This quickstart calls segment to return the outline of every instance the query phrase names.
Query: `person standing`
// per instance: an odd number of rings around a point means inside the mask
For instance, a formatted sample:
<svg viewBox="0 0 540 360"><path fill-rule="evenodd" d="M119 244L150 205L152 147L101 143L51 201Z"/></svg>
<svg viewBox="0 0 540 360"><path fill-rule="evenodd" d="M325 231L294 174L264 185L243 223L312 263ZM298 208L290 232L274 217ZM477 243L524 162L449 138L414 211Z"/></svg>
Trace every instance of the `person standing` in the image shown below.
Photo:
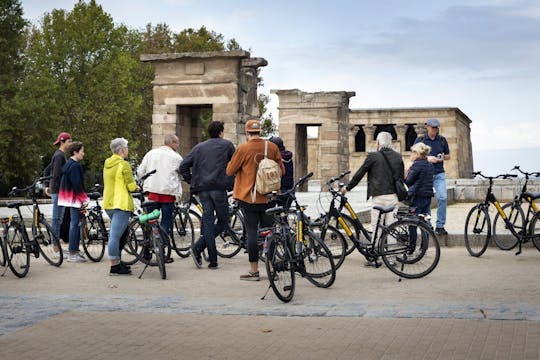
<svg viewBox="0 0 540 360"><path fill-rule="evenodd" d="M293 158L293 153L285 148L281 137L273 136L268 139L278 146L282 159L284 165L285 171L281 179L281 187L280 189L281 193L291 190L294 186L294 166L292 156Z"/></svg>
<svg viewBox="0 0 540 360"><path fill-rule="evenodd" d="M68 262L85 262L86 258L79 252L81 209L87 206L89 199L84 189L83 170L80 162L84 157L84 145L80 142L76 141L71 143L68 148L70 158L62 168L62 177L58 194L58 205L70 209L69 246Z"/></svg>
<svg viewBox="0 0 540 360"><path fill-rule="evenodd" d="M172 230L174 209L176 198L182 196L182 190L178 171L182 158L177 152L180 144L178 137L174 134L167 134L164 139L164 145L158 148L150 150L144 157L136 172L139 178L151 171L156 170L156 173L147 178L143 188L149 192L148 199L157 203L161 211L161 226L170 235ZM168 258L168 262L172 262L172 258Z"/></svg>
<svg viewBox="0 0 540 360"><path fill-rule="evenodd" d="M416 208L417 214L428 214L430 211L431 198L433 197L433 176L434 172L433 167L427 160L430 151L430 147L422 143L416 143L411 148L410 160L413 161L411 165L406 171L405 183L408 187L408 195L411 202L411 206Z"/></svg>
<svg viewBox="0 0 540 360"><path fill-rule="evenodd" d="M46 176L51 176L49 184L45 189L45 193L52 198L52 228L58 238L60 238L60 229L63 217L64 217L64 207L58 205L58 196L62 174L62 168L67 161L66 158L66 153L68 148L72 141L71 135L66 132L61 132L57 137L56 141L52 144L58 147L58 148L53 155L50 163L47 167L44 172ZM61 250L60 243L54 245L55 256L58 257Z"/></svg>
<svg viewBox="0 0 540 360"><path fill-rule="evenodd" d="M341 189L343 194L353 189L359 183L366 173L368 173L367 198L372 197L372 205L385 207L388 206L396 206L399 202L396 192L393 173L398 178L404 178L404 166L401 155L392 149L392 137L390 133L386 132L380 132L377 136L377 151L368 153L364 162L347 185ZM371 223L372 231L375 233L379 211L372 208L371 213ZM389 213L384 215L381 221L385 221L388 225L393 216ZM367 262L365 266L378 266L378 262Z"/></svg>
<svg viewBox="0 0 540 360"><path fill-rule="evenodd" d="M450 152L447 140L444 136L439 135L440 121L435 118L431 118L425 123L426 133L415 140L415 144L421 142L427 145L431 148L427 161L433 165L434 172L433 185L435 189L435 193L437 200L437 215L435 232L439 235L446 235L447 233L444 227L446 222L447 192L444 165L444 161L450 159ZM429 213L431 215L431 209Z"/></svg>
<svg viewBox="0 0 540 360"><path fill-rule="evenodd" d="M128 141L123 138L116 138L111 141L110 148L112 152L112 156L106 159L104 163L103 177L104 189L102 206L111 220L109 234L108 247L108 251L110 263L110 275L130 275L132 270L121 262L121 252L120 239L127 228L131 214L134 210L134 204L133 199L130 193L139 189L133 176L131 166L125 159L129 155L128 146Z"/></svg>
<svg viewBox="0 0 540 360"><path fill-rule="evenodd" d="M180 165L180 172L184 180L190 184L190 189L192 193L198 194L203 209L202 218L202 235L192 247L190 252L195 264L199 269L202 265L202 259L201 254L204 249L208 249L209 261L208 269L217 269L218 265L215 237L228 227L229 211L227 192L232 180L227 177L225 169L235 150L234 146L231 141L224 139L224 123L220 121L212 121L208 126L209 139L196 145L185 158Z"/></svg>
<svg viewBox="0 0 540 360"><path fill-rule="evenodd" d="M246 274L240 275L240 280L259 281L258 260L258 226L267 227L271 225L272 221L270 217L264 213L269 208L267 195L257 193L254 200L252 196L252 190L255 184L259 161L264 158L266 140L260 138L261 126L259 119L251 119L246 122L245 127L246 134L248 141L238 147L233 156L226 169L227 175L231 176L236 175L233 192L233 197L238 201L244 215L246 222L247 247L250 266L250 271ZM279 164L282 175L285 171L279 148L273 143L268 141L267 148L267 157L275 161Z"/></svg>

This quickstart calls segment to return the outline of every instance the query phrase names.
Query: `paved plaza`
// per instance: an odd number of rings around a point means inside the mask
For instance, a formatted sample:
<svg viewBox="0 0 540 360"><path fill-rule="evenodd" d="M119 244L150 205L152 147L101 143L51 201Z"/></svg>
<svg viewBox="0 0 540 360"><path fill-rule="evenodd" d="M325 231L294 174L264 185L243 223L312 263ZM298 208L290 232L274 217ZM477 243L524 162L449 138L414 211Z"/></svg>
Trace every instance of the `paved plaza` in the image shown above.
<svg viewBox="0 0 540 360"><path fill-rule="evenodd" d="M364 260L357 252L347 258L338 272L335 284L329 289L316 288L304 279L298 277L295 297L290 304L281 303L270 290L261 301L269 286L266 277L259 282L241 282L238 276L248 270L247 254L241 253L231 259L220 259L219 270L196 269L191 258L177 258L167 266L167 280L160 280L157 268L148 268L142 278L138 279L143 265L133 265L133 276L109 277L106 258L100 263L65 263L59 268L50 267L41 259L32 258L30 272L26 278L18 279L8 270L0 280L0 358L91 359L175 359L179 358L232 359L538 359L540 354L540 252L529 246L519 256L490 247L481 258L470 257L463 246L444 246L439 266L426 278L401 281L384 266L377 269L363 267ZM469 203L450 206L448 230L459 238Z"/></svg>

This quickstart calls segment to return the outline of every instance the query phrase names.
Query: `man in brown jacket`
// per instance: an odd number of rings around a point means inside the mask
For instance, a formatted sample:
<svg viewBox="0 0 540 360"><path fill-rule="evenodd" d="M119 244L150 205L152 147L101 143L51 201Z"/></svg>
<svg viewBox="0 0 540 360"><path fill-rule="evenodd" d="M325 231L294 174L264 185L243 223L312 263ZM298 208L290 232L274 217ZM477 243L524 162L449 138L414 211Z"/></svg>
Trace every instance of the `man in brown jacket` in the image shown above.
<svg viewBox="0 0 540 360"><path fill-rule="evenodd" d="M259 163L264 157L265 140L260 137L261 125L259 119L251 119L246 122L245 129L248 141L237 148L226 168L226 172L228 176L236 175L233 192L233 197L238 200L246 221L247 248L249 257L250 267L250 271L246 274L240 276L240 280L259 281L258 260L258 226L266 227L271 225L271 218L265 214L265 210L269 208L268 201L268 197L263 194L256 193L255 201L252 200L251 191L254 186ZM268 141L267 152L267 157L275 161L280 165L282 174L285 172L281 157L280 151L276 145Z"/></svg>

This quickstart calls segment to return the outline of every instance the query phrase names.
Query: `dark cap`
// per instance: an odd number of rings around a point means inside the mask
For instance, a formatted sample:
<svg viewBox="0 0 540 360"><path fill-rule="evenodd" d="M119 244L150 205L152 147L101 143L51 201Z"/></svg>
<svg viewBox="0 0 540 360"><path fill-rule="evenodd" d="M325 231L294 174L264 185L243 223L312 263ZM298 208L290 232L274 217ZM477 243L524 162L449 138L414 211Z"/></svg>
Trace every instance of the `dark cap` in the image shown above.
<svg viewBox="0 0 540 360"><path fill-rule="evenodd" d="M426 125L434 128L438 128L440 127L440 123L438 119L434 118L431 118L427 120Z"/></svg>
<svg viewBox="0 0 540 360"><path fill-rule="evenodd" d="M63 132L59 134L56 140L53 144L56 145L60 143L61 142L65 141L72 138L70 134L66 132Z"/></svg>
<svg viewBox="0 0 540 360"><path fill-rule="evenodd" d="M280 137L274 136L273 136L269 138L269 141L274 142L272 143L276 144L280 151L283 150L285 150L283 143L283 141Z"/></svg>
<svg viewBox="0 0 540 360"><path fill-rule="evenodd" d="M261 124L259 120L253 120L248 120L245 125L245 129L246 133L252 133L257 132L257 133L261 132Z"/></svg>

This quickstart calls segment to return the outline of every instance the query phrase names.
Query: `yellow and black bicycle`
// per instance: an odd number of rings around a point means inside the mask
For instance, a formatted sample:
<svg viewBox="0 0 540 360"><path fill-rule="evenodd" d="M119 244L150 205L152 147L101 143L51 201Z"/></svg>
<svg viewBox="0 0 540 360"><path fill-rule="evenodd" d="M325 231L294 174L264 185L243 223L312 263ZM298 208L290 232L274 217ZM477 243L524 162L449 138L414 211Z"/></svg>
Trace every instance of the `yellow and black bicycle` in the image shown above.
<svg viewBox="0 0 540 360"><path fill-rule="evenodd" d="M499 178L506 179L518 177L516 174L503 174L492 177L483 175L481 172L473 172L473 176L479 176L489 180L489 185L486 192L486 199L472 208L467 215L464 232L464 238L466 247L470 255L476 257L480 257L486 250L492 237L492 231L491 220L489 210L490 205L494 206L500 219L499 221L503 221L510 233L503 236L513 236L519 245L519 249L516 253L517 256L522 252L522 244L528 240L532 240L536 247L540 250L540 234L536 234L535 228L540 220L539 213L534 214L531 220L531 232L522 231L523 225L519 227L514 226L515 219L519 216L519 210L512 212L512 207L508 206L502 207L493 192L493 180ZM502 244L502 234L499 234L499 240Z"/></svg>

